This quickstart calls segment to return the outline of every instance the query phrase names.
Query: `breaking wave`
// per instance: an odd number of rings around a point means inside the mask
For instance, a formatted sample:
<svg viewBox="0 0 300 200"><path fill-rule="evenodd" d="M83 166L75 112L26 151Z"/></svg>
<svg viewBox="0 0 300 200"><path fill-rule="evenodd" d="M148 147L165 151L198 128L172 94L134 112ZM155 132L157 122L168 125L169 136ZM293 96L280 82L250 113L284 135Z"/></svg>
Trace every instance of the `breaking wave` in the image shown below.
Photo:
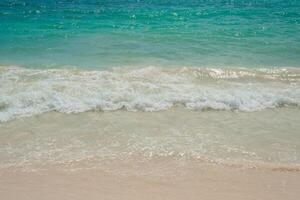
<svg viewBox="0 0 300 200"><path fill-rule="evenodd" d="M103 71L85 71L73 69L59 69L37 70L14 67L2 67L0 69L0 122L8 121L19 117L39 114L51 111L66 113L75 113L96 110L111 111L121 109L129 111L155 111L166 110L177 105L182 105L189 109L202 111L207 110L221 110L258 111L263 109L289 106L300 107L300 70L296 68L256 69L234 69L192 68L186 67L173 69L167 68L149 67L138 69L119 68Z"/></svg>

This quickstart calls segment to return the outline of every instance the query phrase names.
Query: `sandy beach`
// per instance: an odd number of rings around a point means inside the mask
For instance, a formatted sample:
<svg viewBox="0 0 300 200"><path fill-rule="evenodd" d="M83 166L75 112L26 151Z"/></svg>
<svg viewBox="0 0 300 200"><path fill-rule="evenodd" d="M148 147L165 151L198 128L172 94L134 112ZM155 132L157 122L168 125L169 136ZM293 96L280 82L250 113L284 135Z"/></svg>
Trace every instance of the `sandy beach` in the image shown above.
<svg viewBox="0 0 300 200"><path fill-rule="evenodd" d="M68 171L60 169L52 169L34 172L18 172L10 170L0 170L0 198L8 200L36 200L40 199L51 200L55 199L59 200L90 199L113 199L117 200L122 199L134 200L167 199L196 199L211 200L215 199L232 200L260 200L258 199L267 200L295 200L299 198L300 176L299 172L276 171L253 169L243 169L215 166L203 166L191 169L183 175L177 173L161 176L133 175L117 174L104 172L100 170L88 170ZM151 167L151 165L146 166Z"/></svg>
<svg viewBox="0 0 300 200"><path fill-rule="evenodd" d="M150 199L233 199L274 200L278 199L293 200L298 199L299 195L300 179L299 166L292 162L293 151L297 154L297 141L283 140L278 144L278 138L289 136L295 138L299 129L299 111L286 108L249 113L220 112L216 111L204 112L193 112L180 107L169 111L159 112L129 112L125 111L109 112L88 112L70 115L53 112L37 116L24 118L1 124L1 140L0 199L14 200L23 199L33 200L38 199L64 199L127 199L131 200ZM277 141L276 145L265 137L269 136ZM242 141L245 148L238 148ZM285 132L288 126L289 132Z"/></svg>

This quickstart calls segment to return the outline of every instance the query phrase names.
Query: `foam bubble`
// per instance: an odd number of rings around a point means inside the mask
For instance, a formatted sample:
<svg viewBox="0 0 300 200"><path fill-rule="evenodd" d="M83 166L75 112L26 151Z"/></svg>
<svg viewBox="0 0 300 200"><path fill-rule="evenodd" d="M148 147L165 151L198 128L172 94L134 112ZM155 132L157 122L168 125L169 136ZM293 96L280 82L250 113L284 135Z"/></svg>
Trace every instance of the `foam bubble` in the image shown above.
<svg viewBox="0 0 300 200"><path fill-rule="evenodd" d="M124 109L130 111L154 111L165 110L180 104L190 109L203 111L209 109L224 110L256 111L268 108L274 108L284 106L300 106L300 71L296 69L277 69L273 70L259 69L255 70L243 69L228 69L186 68L169 69L153 67L138 69L116 69L109 71L50 70L33 70L14 67L0 67L0 121L8 121L18 117L35 115L51 111L56 111L66 113L74 113L92 110L113 110Z"/></svg>

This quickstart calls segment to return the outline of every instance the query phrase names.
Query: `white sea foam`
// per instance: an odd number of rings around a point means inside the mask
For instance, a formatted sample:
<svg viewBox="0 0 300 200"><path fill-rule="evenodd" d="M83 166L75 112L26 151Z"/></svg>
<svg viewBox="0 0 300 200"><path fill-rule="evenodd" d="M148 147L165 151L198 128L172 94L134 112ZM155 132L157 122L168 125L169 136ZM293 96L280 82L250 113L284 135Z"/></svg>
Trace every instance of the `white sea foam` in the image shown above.
<svg viewBox="0 0 300 200"><path fill-rule="evenodd" d="M179 104L194 110L205 110L209 109L224 110L256 111L268 108L274 108L282 106L300 106L300 69L278 69L274 70L260 69L255 70L243 69L226 69L184 68L170 69L151 67L139 69L116 69L109 71L50 70L34 70L15 67L0 67L0 122L8 121L19 117L32 115L52 111L67 113L74 113L92 110L113 110L124 109L130 111L154 111L165 110Z"/></svg>

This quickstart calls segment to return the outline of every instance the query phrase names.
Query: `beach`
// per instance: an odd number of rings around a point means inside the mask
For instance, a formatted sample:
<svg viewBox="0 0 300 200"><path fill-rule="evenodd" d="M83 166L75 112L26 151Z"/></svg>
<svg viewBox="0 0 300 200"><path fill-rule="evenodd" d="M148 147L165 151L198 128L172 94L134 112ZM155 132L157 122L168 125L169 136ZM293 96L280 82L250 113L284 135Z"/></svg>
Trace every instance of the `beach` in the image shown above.
<svg viewBox="0 0 300 200"><path fill-rule="evenodd" d="M299 91L299 74L297 68L272 70L189 68L167 69L154 67L139 69L118 69L106 71L92 71L51 69L47 70L26 69L17 67L2 67L1 72L1 88L2 100L0 118L0 171L1 177L0 196L5 199L80 199L84 198L95 199L154 199L198 199L200 195L202 199L295 199L299 195L300 147L299 132L300 128Z"/></svg>
<svg viewBox="0 0 300 200"><path fill-rule="evenodd" d="M160 199L202 199L206 200L215 199L243 199L247 200L266 199L280 199L293 200L299 198L299 172L274 171L253 169L249 170L234 169L225 167L211 166L202 167L191 170L191 166L187 166L188 174L184 175L175 173L169 176L161 177L152 176L122 175L107 173L100 170L81 170L73 172L69 172L64 170L49 170L34 172L25 172L5 171L1 170L0 175L0 196L4 199L22 199L27 200L42 199L93 199ZM146 165L147 168L152 165Z"/></svg>
<svg viewBox="0 0 300 200"><path fill-rule="evenodd" d="M278 199L299 200L300 176L300 1L262 0L209 0L186 0L182 1L158 0L71 0L45 0L41 1L1 0L0 5L0 199L10 200L27 199L181 199L251 199L256 200Z"/></svg>
<svg viewBox="0 0 300 200"><path fill-rule="evenodd" d="M290 141L277 140L289 133L291 138L298 135L299 125L299 111L286 108L249 113L225 113L221 111L197 112L178 107L168 111L156 112L129 112L125 111L105 112L88 112L76 114L47 113L39 116L25 118L1 124L1 177L0 196L5 199L80 199L84 198L95 199L180 199L184 198L193 199L220 199L296 199L299 195L299 189L300 166L290 155L298 157L299 149L299 140L293 140L295 144ZM269 132L278 143L267 141L263 144L258 144ZM238 146L246 139L249 143L242 148ZM242 140L238 142L238 134ZM284 132L288 127L290 132ZM244 126L238 130L237 126ZM255 142L250 140L256 137ZM201 145L201 140L205 139Z"/></svg>

